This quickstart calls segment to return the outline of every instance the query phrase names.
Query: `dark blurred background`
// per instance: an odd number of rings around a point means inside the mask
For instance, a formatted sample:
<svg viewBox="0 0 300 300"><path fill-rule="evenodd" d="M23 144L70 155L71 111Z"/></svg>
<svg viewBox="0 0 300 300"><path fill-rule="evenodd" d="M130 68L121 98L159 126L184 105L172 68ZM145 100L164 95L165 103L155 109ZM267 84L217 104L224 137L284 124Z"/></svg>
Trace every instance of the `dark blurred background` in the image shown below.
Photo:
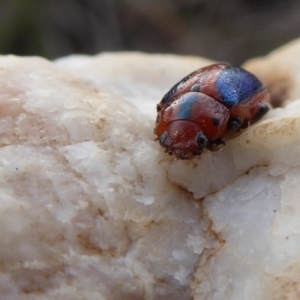
<svg viewBox="0 0 300 300"><path fill-rule="evenodd" d="M154 53L170 53L198 55L220 61L227 61L238 65L248 58L263 55L293 39L300 36L300 1L294 0L120 0L0 0L0 54L6 54L11 53L19 55L39 55L51 59L75 53L95 54L104 51L136 50Z"/></svg>

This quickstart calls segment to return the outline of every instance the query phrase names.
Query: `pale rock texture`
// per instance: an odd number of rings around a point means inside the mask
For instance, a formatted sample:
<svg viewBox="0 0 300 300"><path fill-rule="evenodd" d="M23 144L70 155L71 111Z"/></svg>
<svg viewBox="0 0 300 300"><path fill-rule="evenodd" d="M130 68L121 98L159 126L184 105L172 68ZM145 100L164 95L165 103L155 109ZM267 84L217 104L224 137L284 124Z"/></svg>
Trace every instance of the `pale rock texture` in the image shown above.
<svg viewBox="0 0 300 300"><path fill-rule="evenodd" d="M68 57L52 62L39 58L0 57L0 142L1 201L0 206L0 299L52 299L81 300L158 299L237 300L300 299L300 101L270 111L262 121L246 130L239 136L227 142L225 147L217 152L205 152L201 157L186 161L179 161L166 154L156 141L153 132L156 105L171 86L188 73L211 62L202 58L134 53L108 53L92 57L84 56ZM288 75L296 81L300 67L296 62ZM295 53L293 60L300 62L299 56ZM276 59L269 64L277 65Z"/></svg>

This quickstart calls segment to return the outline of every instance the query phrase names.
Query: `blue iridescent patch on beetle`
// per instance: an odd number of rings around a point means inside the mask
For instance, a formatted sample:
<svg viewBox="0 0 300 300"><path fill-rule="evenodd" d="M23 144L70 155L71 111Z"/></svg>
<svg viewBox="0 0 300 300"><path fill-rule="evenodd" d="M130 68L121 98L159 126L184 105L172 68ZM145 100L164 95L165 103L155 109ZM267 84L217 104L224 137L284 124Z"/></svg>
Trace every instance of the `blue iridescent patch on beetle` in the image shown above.
<svg viewBox="0 0 300 300"><path fill-rule="evenodd" d="M180 104L180 109L177 116L178 119L185 119L189 120L191 117L194 104L198 102L199 100L197 93L189 93L189 94L182 96L182 98Z"/></svg>
<svg viewBox="0 0 300 300"><path fill-rule="evenodd" d="M234 106L246 103L252 99L252 97L264 89L260 81L254 76L248 72L242 69L229 66L221 71L216 81L216 87L221 97L224 104L230 106Z"/></svg>

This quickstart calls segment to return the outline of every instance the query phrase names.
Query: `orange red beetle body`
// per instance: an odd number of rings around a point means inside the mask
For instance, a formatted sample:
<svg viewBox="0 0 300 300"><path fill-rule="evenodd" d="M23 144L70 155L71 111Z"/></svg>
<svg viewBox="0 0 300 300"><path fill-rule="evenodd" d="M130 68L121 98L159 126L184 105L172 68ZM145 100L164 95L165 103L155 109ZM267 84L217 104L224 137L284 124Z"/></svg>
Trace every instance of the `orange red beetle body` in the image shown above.
<svg viewBox="0 0 300 300"><path fill-rule="evenodd" d="M200 69L192 73L173 86L157 106L157 113L156 126L154 131L157 136L160 143L167 150L165 151L181 159L189 159L196 155L200 155L205 148L212 149L216 145L224 143L222 139L230 132L239 130L248 126L258 120L268 112L269 108L266 103L269 102L269 93L259 80L252 74L241 68L234 67L228 64L214 64Z"/></svg>

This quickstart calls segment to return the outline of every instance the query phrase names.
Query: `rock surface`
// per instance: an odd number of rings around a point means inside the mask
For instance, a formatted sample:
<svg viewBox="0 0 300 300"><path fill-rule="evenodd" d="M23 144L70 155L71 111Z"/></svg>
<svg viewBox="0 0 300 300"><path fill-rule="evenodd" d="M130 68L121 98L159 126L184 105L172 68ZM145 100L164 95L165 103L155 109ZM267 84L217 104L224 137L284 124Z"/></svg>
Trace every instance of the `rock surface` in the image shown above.
<svg viewBox="0 0 300 300"><path fill-rule="evenodd" d="M299 299L300 291L300 225L300 186L300 101L295 101L287 106L270 111L262 121L248 129L241 135L227 142L225 147L218 152L205 152L201 157L188 161L178 161L164 153L154 138L155 106L162 96L174 83L193 70L211 62L200 58L134 53L100 54L94 57L80 56L67 57L52 63L40 58L0 57L0 108L1 135L0 176L1 192L0 221L1 225L0 270L0 299L71 299L107 300L132 299L223 299ZM300 69L295 63L295 69L286 71L293 80L299 80L295 75ZM275 68L277 59L269 63ZM299 55L295 53L293 60L299 60Z"/></svg>

